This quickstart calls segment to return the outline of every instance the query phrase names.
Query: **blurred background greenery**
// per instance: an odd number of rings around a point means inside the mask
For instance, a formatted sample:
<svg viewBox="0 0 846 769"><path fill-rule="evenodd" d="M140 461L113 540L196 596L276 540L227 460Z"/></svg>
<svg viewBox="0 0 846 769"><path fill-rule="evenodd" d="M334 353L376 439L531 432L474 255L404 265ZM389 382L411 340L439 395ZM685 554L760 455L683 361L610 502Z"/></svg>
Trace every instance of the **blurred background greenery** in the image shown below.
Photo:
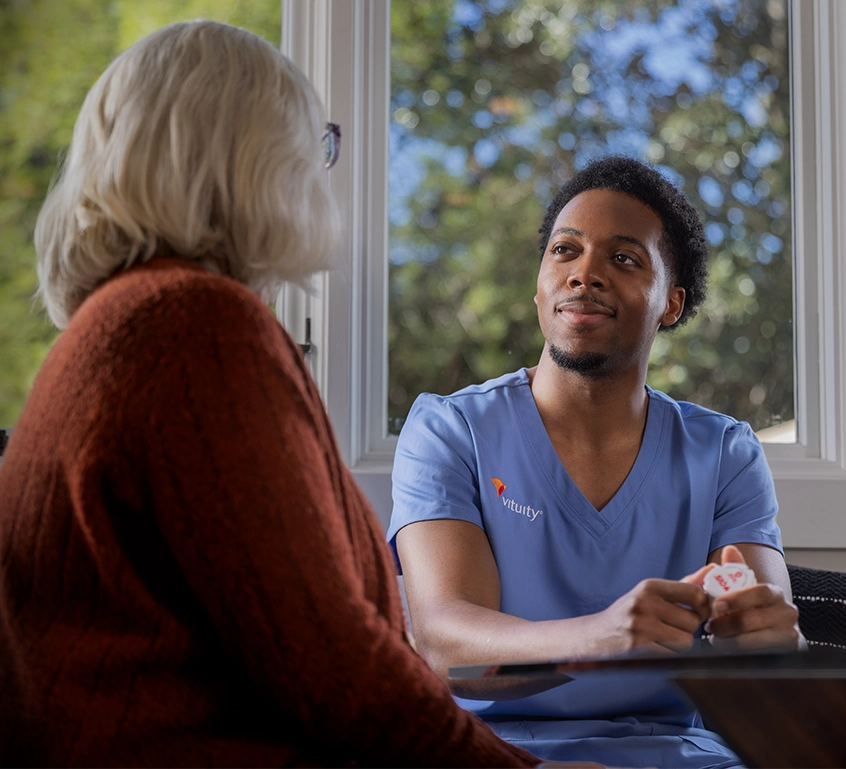
<svg viewBox="0 0 846 769"><path fill-rule="evenodd" d="M710 295L700 314L682 329L659 336L651 360L649 383L677 398L691 400L749 421L756 430L793 419L793 360L788 21L786 0L419 0L392 5L392 37L389 361L389 425L397 433L414 398L421 391L444 393L537 362L542 343L533 302L538 265L537 234L545 208L562 181L594 155L621 152L652 162L687 194L703 218L712 252Z"/></svg>
<svg viewBox="0 0 846 769"><path fill-rule="evenodd" d="M113 58L143 36L168 23L199 18L219 20L248 28L278 46L280 38L281 10L280 0L142 0L0 0L0 429L14 426L38 369L57 333L39 304L32 299L37 285L32 235L36 217L62 153L68 145L76 115L89 88Z"/></svg>
<svg viewBox="0 0 846 769"><path fill-rule="evenodd" d="M793 353L787 0L396 0L392 5L389 332L389 416L392 431L397 433L414 398L421 390L446 393L537 361L542 343L532 300L538 264L537 231L545 208L561 181L595 154L621 152L652 161L686 192L704 219L713 254L710 297L698 316L682 330L658 336L648 379L657 388L748 420L756 430L793 419ZM33 298L36 286L32 233L36 216L87 90L113 57L147 33L169 22L204 16L245 26L276 44L280 37L280 0L0 0L0 427L13 427L39 366L57 333Z"/></svg>

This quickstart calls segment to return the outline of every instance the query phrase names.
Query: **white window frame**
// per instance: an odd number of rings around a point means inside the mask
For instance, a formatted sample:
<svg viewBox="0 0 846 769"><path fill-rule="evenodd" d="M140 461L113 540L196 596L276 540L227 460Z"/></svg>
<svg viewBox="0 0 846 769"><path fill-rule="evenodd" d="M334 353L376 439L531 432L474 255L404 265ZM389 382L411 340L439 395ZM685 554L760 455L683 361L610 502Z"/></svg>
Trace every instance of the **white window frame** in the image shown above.
<svg viewBox="0 0 846 769"><path fill-rule="evenodd" d="M348 268L316 278L313 296L290 289L280 307L282 321L297 335L302 336L305 316L312 318L313 370L333 422L344 457L385 523L390 513L390 470L396 439L387 433L388 169L390 71L390 0L282 0L282 48L312 80L326 105L329 119L342 125L342 158L332 172L332 184L344 208L345 231L342 245ZM791 5L792 138L795 283L794 300L797 443L765 445L780 504L779 520L785 545L794 548L846 548L846 344L841 307L846 306L846 225L846 160L846 57L840 44L846 37L846 4L833 0L795 0Z"/></svg>

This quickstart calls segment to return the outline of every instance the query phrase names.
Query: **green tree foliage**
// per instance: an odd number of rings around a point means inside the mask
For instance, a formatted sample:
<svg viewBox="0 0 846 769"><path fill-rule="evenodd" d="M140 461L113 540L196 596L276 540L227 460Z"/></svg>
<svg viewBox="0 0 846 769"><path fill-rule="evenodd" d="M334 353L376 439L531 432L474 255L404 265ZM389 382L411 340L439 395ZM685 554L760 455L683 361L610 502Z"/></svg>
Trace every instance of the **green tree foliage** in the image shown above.
<svg viewBox="0 0 846 769"><path fill-rule="evenodd" d="M748 420L758 429L793 417L792 294L787 32L786 3L775 0L708 0L620 2L609 0L420 0L392 5L391 265L389 322L390 418L395 431L419 391L446 392L537 361L542 344L532 301L538 264L537 233L545 207L561 182L593 156L617 151L657 163L699 208L712 248L710 296L697 317L682 329L658 336L648 378L656 388Z"/></svg>
<svg viewBox="0 0 846 769"><path fill-rule="evenodd" d="M57 333L34 298L37 285L32 237L35 220L62 153L68 145L76 115L89 88L116 55L142 37L167 23L196 18L216 19L247 28L278 45L282 12L278 0L252 0L248 4L230 0L48 0L0 0L0 427L11 427L18 417L38 369Z"/></svg>

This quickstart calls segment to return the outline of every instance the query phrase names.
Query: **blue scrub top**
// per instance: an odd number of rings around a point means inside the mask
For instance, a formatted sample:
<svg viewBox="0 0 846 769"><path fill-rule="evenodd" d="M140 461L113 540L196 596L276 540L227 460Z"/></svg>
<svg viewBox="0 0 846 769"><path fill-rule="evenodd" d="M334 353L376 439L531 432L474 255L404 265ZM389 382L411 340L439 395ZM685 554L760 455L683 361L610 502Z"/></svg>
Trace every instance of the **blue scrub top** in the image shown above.
<svg viewBox="0 0 846 769"><path fill-rule="evenodd" d="M689 403L676 401L648 387L648 414L641 450L618 494L598 512L570 479L545 430L532 395L525 369L446 396L423 394L415 402L399 438L393 470L393 511L387 538L392 542L401 527L420 520L455 519L474 523L486 531L500 575L501 611L533 621L581 616L603 610L645 578L679 579L703 566L710 552L729 543L754 542L782 550L776 518L777 507L771 475L760 444L749 425ZM698 725L698 716L670 684L646 678L638 683L627 677L625 685L614 681L576 681L528 698L498 701L459 700L463 706L492 721L512 718L613 719L630 716L656 724Z"/></svg>

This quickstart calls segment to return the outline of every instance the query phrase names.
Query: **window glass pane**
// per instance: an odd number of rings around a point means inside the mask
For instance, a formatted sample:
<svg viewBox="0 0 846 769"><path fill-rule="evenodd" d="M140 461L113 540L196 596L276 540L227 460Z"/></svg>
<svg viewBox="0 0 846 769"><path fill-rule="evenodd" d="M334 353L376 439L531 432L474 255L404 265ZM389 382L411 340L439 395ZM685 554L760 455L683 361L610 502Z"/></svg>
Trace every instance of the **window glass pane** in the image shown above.
<svg viewBox="0 0 846 769"><path fill-rule="evenodd" d="M62 150L68 146L74 120L87 91L115 55L145 35L168 23L196 18L214 19L242 26L278 45L280 37L281 9L279 0L252 0L247 4L234 0L147 0L140 2L113 0L34 0L30 2L0 3L0 234L0 428L14 426L38 368L57 333L33 297L37 285L32 237L35 220Z"/></svg>
<svg viewBox="0 0 846 769"><path fill-rule="evenodd" d="M659 335L653 351L648 381L656 388L749 421L756 430L787 423L788 440L793 440L793 339L789 121L788 20L786 0L476 0L419 0L392 5L392 54L390 199L389 426L396 434L415 397L421 391L444 393L537 362L542 345L533 300L538 263L537 230L557 186L595 155L618 151L653 163L682 188L701 213L712 250L710 296L697 317L677 331Z"/></svg>

